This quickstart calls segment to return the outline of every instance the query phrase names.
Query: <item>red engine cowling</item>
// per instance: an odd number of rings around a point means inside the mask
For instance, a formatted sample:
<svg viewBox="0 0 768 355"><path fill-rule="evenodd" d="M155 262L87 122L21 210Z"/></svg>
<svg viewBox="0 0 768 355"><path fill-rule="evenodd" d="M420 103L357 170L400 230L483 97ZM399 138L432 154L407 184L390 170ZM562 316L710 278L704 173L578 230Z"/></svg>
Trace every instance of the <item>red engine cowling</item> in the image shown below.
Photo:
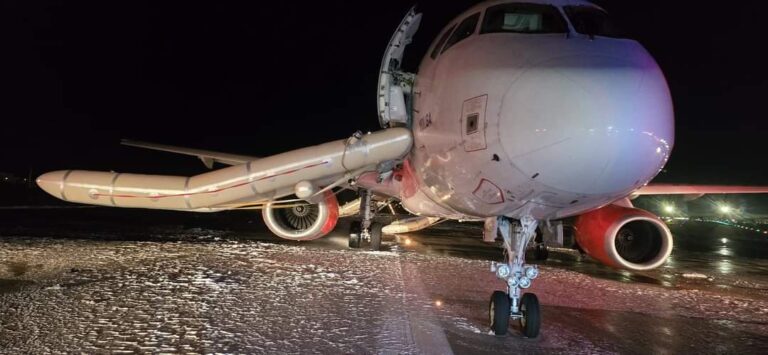
<svg viewBox="0 0 768 355"><path fill-rule="evenodd" d="M612 205L584 214L578 217L574 226L576 240L581 248L592 257L605 264L612 267L639 271L655 269L663 264L671 253L673 246L673 239L671 233L665 223L651 213L643 210Z"/></svg>
<svg viewBox="0 0 768 355"><path fill-rule="evenodd" d="M332 231L336 226L339 216L339 209L338 202L335 195L332 191L328 191L325 195L322 201L316 204L297 204L296 206L288 208L276 208L273 204L269 204L263 209L262 214L266 225L276 235L284 239L302 241L314 240L323 237Z"/></svg>

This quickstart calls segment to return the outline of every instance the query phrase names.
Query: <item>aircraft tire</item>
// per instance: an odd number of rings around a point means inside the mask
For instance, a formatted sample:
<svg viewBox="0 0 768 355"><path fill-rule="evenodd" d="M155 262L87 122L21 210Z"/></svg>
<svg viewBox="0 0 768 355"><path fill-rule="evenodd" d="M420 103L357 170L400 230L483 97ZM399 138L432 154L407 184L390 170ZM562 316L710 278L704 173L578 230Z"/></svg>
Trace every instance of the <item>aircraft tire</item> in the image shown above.
<svg viewBox="0 0 768 355"><path fill-rule="evenodd" d="M383 225L379 223L372 223L370 229L370 251L378 251L381 249L382 235L382 231Z"/></svg>
<svg viewBox="0 0 768 355"><path fill-rule="evenodd" d="M535 260L539 261L543 261L547 260L549 256L549 252L547 246L543 244L539 244L541 245L536 245L534 248L534 256Z"/></svg>
<svg viewBox="0 0 768 355"><path fill-rule="evenodd" d="M532 293L527 293L522 296L520 308L522 315L520 319L520 324L523 335L528 338L536 338L539 334L541 321L540 306L537 296Z"/></svg>
<svg viewBox="0 0 768 355"><path fill-rule="evenodd" d="M348 245L350 249L359 249L361 244L362 230L362 225L360 221L353 221L350 226L349 238Z"/></svg>
<svg viewBox="0 0 768 355"><path fill-rule="evenodd" d="M495 291L492 295L489 306L489 314L490 326L495 335L500 336L506 335L508 331L509 322L511 310L510 300L508 294L502 291Z"/></svg>

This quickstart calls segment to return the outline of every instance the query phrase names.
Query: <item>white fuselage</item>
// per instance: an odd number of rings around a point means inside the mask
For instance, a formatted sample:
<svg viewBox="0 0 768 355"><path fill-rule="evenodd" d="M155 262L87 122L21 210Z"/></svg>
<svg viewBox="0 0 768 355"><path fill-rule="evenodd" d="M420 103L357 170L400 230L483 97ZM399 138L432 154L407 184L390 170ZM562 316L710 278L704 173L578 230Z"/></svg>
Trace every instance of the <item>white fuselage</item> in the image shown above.
<svg viewBox="0 0 768 355"><path fill-rule="evenodd" d="M421 65L415 86L414 145L409 161L418 191L401 195L403 205L413 213L461 219L501 216L518 217L527 213L538 219L555 219L579 214L627 197L655 177L669 159L674 139L674 121L671 97L663 73L648 52L637 41L602 37L593 38L576 33L570 23L571 34L479 33L479 28L470 36L446 50L434 59L427 53ZM477 13L484 14L484 8L504 1L482 3L458 17L446 29Z"/></svg>

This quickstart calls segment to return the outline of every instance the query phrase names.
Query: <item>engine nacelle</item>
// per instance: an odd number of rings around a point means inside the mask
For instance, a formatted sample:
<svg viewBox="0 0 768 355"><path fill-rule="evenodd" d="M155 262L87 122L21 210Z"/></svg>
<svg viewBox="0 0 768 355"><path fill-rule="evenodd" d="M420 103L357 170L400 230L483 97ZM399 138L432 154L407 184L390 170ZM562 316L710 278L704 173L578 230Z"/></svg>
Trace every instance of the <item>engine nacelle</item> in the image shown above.
<svg viewBox="0 0 768 355"><path fill-rule="evenodd" d="M339 209L338 202L335 195L332 191L328 191L325 195L322 201L316 204L297 204L289 208L281 208L271 203L266 205L262 213L264 220L268 228L275 234L284 239L300 241L306 241L320 238L331 232L336 226L339 216Z"/></svg>
<svg viewBox="0 0 768 355"><path fill-rule="evenodd" d="M663 265L671 253L673 246L673 239L669 228L658 217L647 211L613 205L605 207L582 215L578 217L574 226L575 237L579 245L587 254L608 266L636 271L651 270Z"/></svg>

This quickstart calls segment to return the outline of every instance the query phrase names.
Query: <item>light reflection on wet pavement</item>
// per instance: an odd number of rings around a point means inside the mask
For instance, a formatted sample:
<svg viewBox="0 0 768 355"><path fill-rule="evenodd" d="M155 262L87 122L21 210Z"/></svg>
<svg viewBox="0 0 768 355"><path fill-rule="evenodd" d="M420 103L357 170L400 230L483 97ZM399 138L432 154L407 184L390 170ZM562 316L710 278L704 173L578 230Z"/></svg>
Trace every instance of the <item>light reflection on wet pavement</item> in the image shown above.
<svg viewBox="0 0 768 355"><path fill-rule="evenodd" d="M299 244L280 241L261 231L242 233L195 227L170 226L155 228L148 238L136 238L142 227L135 227L124 236L100 225L91 228L39 227L0 220L0 352L202 352L291 353L496 353L513 351L559 353L768 353L768 239L728 227L703 224L672 226L677 247L669 264L657 271L638 273L611 270L574 252L555 250L543 265L542 276L533 286L543 305L542 335L537 339L523 339L515 328L507 337L489 336L485 311L491 292L504 286L488 271L488 260L501 260L500 250L479 240L479 225L443 224L430 230L388 241L389 252L347 251L343 224L332 236L313 243Z"/></svg>

